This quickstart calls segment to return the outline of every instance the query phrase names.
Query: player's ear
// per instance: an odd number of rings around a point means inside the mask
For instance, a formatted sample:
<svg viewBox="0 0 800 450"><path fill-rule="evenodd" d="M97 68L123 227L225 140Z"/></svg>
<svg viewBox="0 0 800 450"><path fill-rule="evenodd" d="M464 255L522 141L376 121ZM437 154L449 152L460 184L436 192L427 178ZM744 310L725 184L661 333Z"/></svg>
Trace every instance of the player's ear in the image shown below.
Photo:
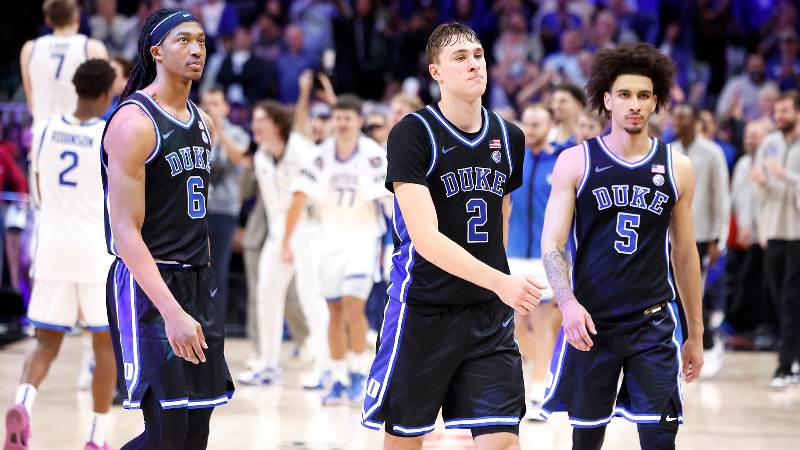
<svg viewBox="0 0 800 450"><path fill-rule="evenodd" d="M442 79L442 76L439 70L438 65L434 64L429 64L429 72L432 78L436 81L440 83L441 83Z"/></svg>
<svg viewBox="0 0 800 450"><path fill-rule="evenodd" d="M152 56L154 61L158 62L162 62L162 57L160 53L160 46L155 45L150 48L151 57Z"/></svg>
<svg viewBox="0 0 800 450"><path fill-rule="evenodd" d="M654 100L653 105L651 112L651 114L655 113L656 110L658 106L658 99L657 95L654 94L653 96Z"/></svg>
<svg viewBox="0 0 800 450"><path fill-rule="evenodd" d="M606 110L611 111L611 96L610 92L605 92L604 95L604 105L606 109Z"/></svg>

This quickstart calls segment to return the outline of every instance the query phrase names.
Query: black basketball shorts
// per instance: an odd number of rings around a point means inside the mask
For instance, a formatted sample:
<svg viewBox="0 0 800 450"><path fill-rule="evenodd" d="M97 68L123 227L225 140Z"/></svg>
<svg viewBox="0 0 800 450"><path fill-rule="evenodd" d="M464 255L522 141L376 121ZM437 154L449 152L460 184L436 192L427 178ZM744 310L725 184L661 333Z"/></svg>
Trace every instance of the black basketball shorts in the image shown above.
<svg viewBox="0 0 800 450"><path fill-rule="evenodd" d="M498 300L470 305L432 306L410 305L389 297L385 310L378 351L370 372L362 414L362 423L366 428L379 430L383 422L387 433L398 436L418 436L433 431L435 421L441 408L446 428L469 428L474 436L498 432L518 432L518 423L525 413L524 387L520 353L514 337L513 309Z"/></svg>
<svg viewBox="0 0 800 450"><path fill-rule="evenodd" d="M123 406L128 409L139 409L146 390L151 389L163 409L182 408L194 409L219 406L228 402L234 388L224 356L224 327L222 309L215 296L217 288L214 276L209 266L181 268L159 268L162 278L181 307L192 317L200 323L208 348L203 350L206 361L195 365L174 354L165 332L164 319L121 260L117 259L111 267L107 283L107 300L109 323L117 364L120 387L124 386L126 391Z"/></svg>
<svg viewBox="0 0 800 450"><path fill-rule="evenodd" d="M613 417L619 416L635 423L659 424L663 427L677 429L677 425L683 422L681 383L682 334L677 307L674 302L670 302L640 328L630 333L618 336L591 336L594 344L588 352L577 350L567 342L562 329L558 336L550 369L545 397L540 415L546 419L555 411L567 411L571 426L579 428L589 428L607 425ZM624 378L618 391L620 372Z"/></svg>

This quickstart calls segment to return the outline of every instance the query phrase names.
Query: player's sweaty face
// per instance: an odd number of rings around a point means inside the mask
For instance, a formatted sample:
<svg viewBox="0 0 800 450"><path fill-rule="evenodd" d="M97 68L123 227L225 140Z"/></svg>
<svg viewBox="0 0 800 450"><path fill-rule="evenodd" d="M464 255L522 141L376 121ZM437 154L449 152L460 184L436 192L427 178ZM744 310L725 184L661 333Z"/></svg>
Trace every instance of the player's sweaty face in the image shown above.
<svg viewBox="0 0 800 450"><path fill-rule="evenodd" d="M444 48L440 51L440 62L437 66L442 78L441 85L454 93L470 96L476 95L480 96L485 92L487 84L487 74L486 61L484 57L484 51L481 45L462 39Z"/></svg>
<svg viewBox="0 0 800 450"><path fill-rule="evenodd" d="M206 58L206 39L204 31L201 25L195 22L183 22L170 31L161 42L159 55L162 65L171 73L193 80L198 80L202 74Z"/></svg>
<svg viewBox="0 0 800 450"><path fill-rule="evenodd" d="M605 107L611 111L614 122L631 134L638 134L644 130L650 117L655 110L657 99L653 92L652 80L648 77L637 75L626 75L618 76L611 88L611 91L605 94Z"/></svg>

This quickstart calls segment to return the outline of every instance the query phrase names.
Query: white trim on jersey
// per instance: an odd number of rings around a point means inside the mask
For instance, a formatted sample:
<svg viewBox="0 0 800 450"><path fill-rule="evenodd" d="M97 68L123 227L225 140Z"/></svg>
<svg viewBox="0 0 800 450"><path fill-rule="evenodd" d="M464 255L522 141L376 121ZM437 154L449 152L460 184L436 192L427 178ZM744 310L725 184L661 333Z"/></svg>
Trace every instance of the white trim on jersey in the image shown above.
<svg viewBox="0 0 800 450"><path fill-rule="evenodd" d="M414 112L410 114L415 116L422 122L426 129L430 138L432 147L432 155L431 162L428 169L426 173L426 178L428 178L435 168L438 158L438 151L436 142L435 137L429 124L420 114Z"/></svg>
<svg viewBox="0 0 800 450"><path fill-rule="evenodd" d="M584 150L584 156L585 164L583 176L577 192L576 199L579 198L588 180L590 172L591 160L588 143L588 141L583 141L582 143Z"/></svg>
<svg viewBox="0 0 800 450"><path fill-rule="evenodd" d="M507 129L503 118L496 112L494 113L501 127L504 142L505 146L505 151L507 156L509 167L509 177L513 172L513 163L511 155L509 142Z"/></svg>
<svg viewBox="0 0 800 450"><path fill-rule="evenodd" d="M141 94L147 98L153 105L157 109L169 120L185 129L190 129L195 119L194 110L191 106L191 102L187 98L187 107L190 111L191 115L190 119L186 122L182 122L175 117L170 113L164 109L145 91L140 90L136 92Z"/></svg>
<svg viewBox="0 0 800 450"><path fill-rule="evenodd" d="M650 152L642 159L633 163L626 162L615 155L609 150L601 136L597 136L597 141L604 152L614 161L620 165L627 168L632 169L638 168L643 166L651 160L655 156L658 146L658 139L654 137L652 138L653 142Z"/></svg>
<svg viewBox="0 0 800 450"><path fill-rule="evenodd" d="M453 136L464 144L471 148L474 148L481 143L488 133L489 125L489 114L482 106L481 108L484 119L481 134L476 139L471 141L466 138L459 132L449 125L445 119L439 114L433 106L427 104L426 108Z"/></svg>

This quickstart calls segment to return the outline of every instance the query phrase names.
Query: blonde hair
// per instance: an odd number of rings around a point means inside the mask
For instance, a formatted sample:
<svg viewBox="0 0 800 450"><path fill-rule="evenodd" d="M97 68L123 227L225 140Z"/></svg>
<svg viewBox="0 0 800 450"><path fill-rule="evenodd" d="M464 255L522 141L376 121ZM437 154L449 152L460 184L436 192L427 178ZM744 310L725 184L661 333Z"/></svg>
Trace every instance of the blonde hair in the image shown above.
<svg viewBox="0 0 800 450"><path fill-rule="evenodd" d="M420 98L416 96L411 96L407 94L403 93L398 93L392 98L390 103L398 102L404 104L409 107L412 111L416 111L425 107Z"/></svg>

